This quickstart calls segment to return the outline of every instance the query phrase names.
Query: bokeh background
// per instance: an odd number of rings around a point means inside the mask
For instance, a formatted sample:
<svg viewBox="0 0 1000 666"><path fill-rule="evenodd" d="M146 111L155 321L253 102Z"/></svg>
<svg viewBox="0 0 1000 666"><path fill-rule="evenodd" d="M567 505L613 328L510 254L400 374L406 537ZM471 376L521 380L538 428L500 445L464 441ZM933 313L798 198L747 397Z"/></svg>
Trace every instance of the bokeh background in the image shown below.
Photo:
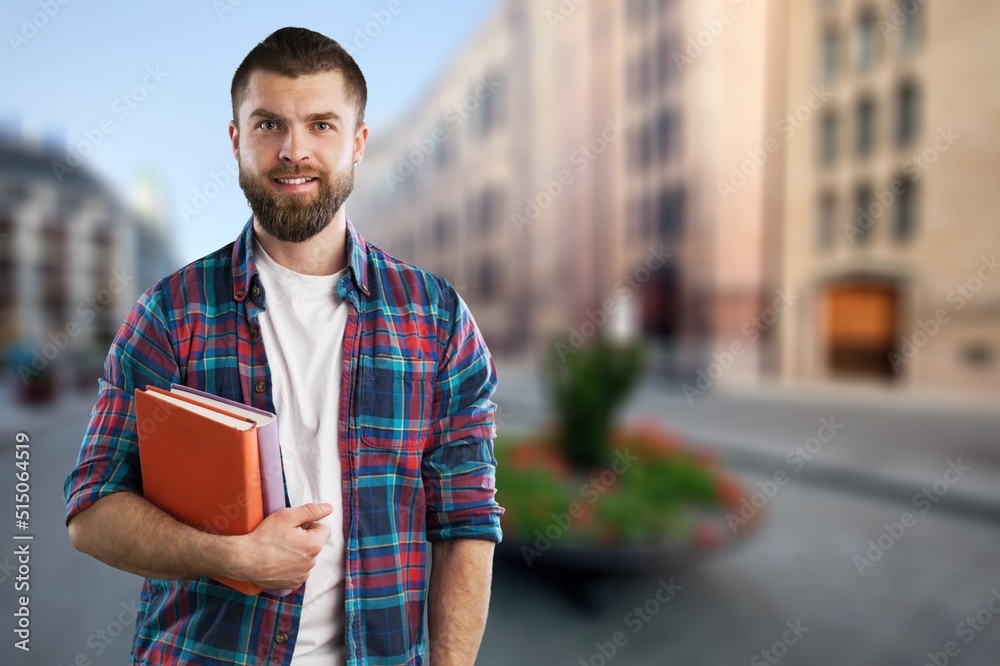
<svg viewBox="0 0 1000 666"><path fill-rule="evenodd" d="M554 419L541 367L554 353L573 358L599 338L639 341L646 350L642 380L616 417L662 431L738 479L753 510L733 501L710 550L690 542L686 555L623 577L631 556L605 541L601 576L546 551L536 563L515 548L498 556L491 617L478 664L994 664L1000 651L1000 530L1000 229L997 175L1000 171L1000 2L993 0L553 0L305 2L284 6L237 0L145 4L13 0L0 7L0 330L4 462L0 490L14 511L14 433L31 436L32 651L13 650L14 541L0 551L0 609L7 622L4 664L127 664L140 580L74 551L64 528L63 481L74 463L109 343L138 295L163 275L232 241L249 217L226 136L231 76L248 49L278 27L301 24L339 40L368 78L370 141L347 212L369 242L449 279L468 302L498 363L498 431L510 441L544 431ZM761 515L753 532L729 544L734 515Z"/></svg>

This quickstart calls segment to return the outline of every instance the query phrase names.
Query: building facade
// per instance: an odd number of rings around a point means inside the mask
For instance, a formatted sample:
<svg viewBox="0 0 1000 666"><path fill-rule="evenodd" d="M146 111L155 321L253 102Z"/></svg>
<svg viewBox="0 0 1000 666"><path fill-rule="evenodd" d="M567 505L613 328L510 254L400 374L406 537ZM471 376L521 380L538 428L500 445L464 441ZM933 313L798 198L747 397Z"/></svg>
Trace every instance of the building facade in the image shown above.
<svg viewBox="0 0 1000 666"><path fill-rule="evenodd" d="M53 372L69 377L70 381L95 379L114 336L140 292L175 267L161 222L132 211L83 165L61 172L52 167L61 158L59 151L9 135L0 140L0 348L5 352L7 371L24 385Z"/></svg>
<svg viewBox="0 0 1000 666"><path fill-rule="evenodd" d="M793 316L781 321L781 375L789 380L842 379L889 383L912 388L935 387L995 391L1000 388L1000 282L996 260L1000 236L993 207L997 198L995 174L1000 163L1000 73L995 66L1000 48L987 29L1000 19L1000 6L989 1L956 3L937 0L830 0L823 2L792 2L789 24L788 91L821 85L830 94L800 139L789 146L785 185L782 284L801 297Z"/></svg>
<svg viewBox="0 0 1000 666"><path fill-rule="evenodd" d="M935 0L592 0L585 2L507 0L409 114L387 132L375 127L350 209L385 249L451 279L472 306L489 343L500 352L545 352L559 335L581 344L624 310L653 345L655 369L682 384L698 377L706 384L753 383L776 377L791 382L853 381L992 390L998 388L998 281L991 281L999 230L990 218L998 153L996 46L984 27L1000 10L994 2L946 3Z"/></svg>

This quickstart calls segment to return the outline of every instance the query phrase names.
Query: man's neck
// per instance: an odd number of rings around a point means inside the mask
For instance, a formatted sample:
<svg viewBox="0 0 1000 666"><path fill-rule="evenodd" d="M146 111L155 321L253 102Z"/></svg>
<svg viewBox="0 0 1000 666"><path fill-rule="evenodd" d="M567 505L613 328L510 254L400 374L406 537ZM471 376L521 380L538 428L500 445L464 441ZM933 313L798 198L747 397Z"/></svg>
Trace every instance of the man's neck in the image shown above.
<svg viewBox="0 0 1000 666"><path fill-rule="evenodd" d="M253 223L253 229L256 239L270 258L280 265L298 273L308 275L331 275L346 267L346 217L343 206L328 226L310 239L301 243L292 243L284 242L267 233L260 225L255 216Z"/></svg>

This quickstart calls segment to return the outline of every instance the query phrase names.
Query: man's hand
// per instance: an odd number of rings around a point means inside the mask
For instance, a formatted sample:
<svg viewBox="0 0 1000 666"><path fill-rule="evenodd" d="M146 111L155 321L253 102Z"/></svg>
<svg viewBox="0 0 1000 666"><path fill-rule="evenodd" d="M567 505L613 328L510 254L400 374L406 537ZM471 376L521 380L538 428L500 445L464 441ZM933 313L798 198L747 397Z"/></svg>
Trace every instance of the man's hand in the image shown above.
<svg viewBox="0 0 1000 666"><path fill-rule="evenodd" d="M251 533L243 536L228 536L209 533L179 522L141 496L130 492L116 492L98 499L93 505L72 517L69 523L70 539L75 548L111 566L140 576L165 579L201 576L222 576L254 582L266 589L296 589L306 580L318 554L330 536L330 528L315 522L330 514L332 509L329 505L309 504L280 510L269 516Z"/></svg>
<svg viewBox="0 0 1000 666"><path fill-rule="evenodd" d="M254 583L266 589L296 589L306 581L319 553L330 538L331 532L328 526L317 522L332 512L332 505L309 503L301 506L281 509L266 517L252 533L234 538L238 540L236 557L229 577Z"/></svg>

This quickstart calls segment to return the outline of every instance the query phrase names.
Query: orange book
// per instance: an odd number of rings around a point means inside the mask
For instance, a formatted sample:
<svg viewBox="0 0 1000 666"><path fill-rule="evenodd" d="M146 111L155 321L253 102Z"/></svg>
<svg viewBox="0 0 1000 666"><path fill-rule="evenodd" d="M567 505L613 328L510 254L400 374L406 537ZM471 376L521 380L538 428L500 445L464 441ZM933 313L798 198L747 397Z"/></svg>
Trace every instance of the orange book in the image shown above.
<svg viewBox="0 0 1000 666"><path fill-rule="evenodd" d="M136 389L135 397L139 452L144 498L179 521L201 530L224 535L242 535L251 532L264 519L256 422L187 401L161 390L150 387L146 390ZM259 594L264 589L250 582L215 576L217 581L249 595Z"/></svg>

